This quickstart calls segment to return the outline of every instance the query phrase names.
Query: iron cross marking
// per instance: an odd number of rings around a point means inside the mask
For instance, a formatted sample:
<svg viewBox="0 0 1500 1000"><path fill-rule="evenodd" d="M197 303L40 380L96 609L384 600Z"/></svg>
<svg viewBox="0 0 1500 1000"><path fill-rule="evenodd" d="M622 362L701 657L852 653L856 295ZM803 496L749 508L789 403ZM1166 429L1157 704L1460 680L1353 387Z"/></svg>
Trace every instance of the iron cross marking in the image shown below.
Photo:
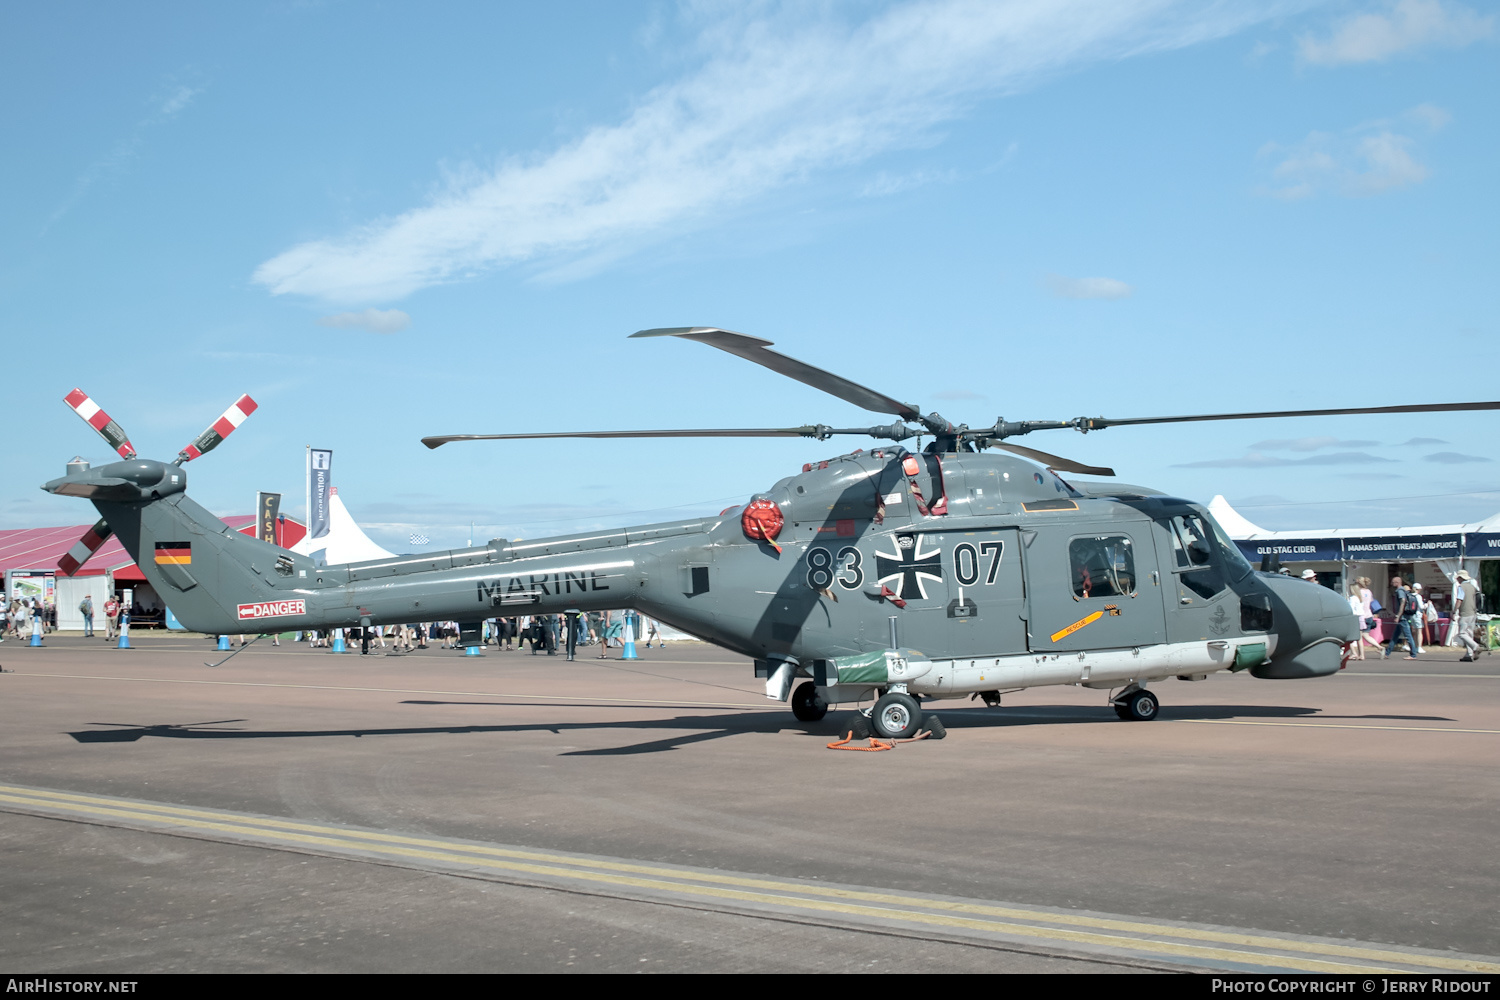
<svg viewBox="0 0 1500 1000"><path fill-rule="evenodd" d="M896 553L876 552L876 568L879 584L887 584L893 580L898 581L891 586L898 598L909 599L918 594L923 600L928 597L924 581L942 583L941 548L924 552L922 534L896 536Z"/></svg>

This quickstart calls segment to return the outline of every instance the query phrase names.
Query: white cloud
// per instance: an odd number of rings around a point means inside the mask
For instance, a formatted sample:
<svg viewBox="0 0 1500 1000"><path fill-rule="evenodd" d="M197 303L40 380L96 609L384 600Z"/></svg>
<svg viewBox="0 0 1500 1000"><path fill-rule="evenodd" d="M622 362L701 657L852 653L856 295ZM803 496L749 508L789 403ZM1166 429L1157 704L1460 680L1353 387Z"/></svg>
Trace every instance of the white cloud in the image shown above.
<svg viewBox="0 0 1500 1000"><path fill-rule="evenodd" d="M1078 299L1117 299L1127 297L1133 292L1132 286L1116 279L1097 277L1071 278L1058 275L1048 275L1047 283L1053 294L1061 298Z"/></svg>
<svg viewBox="0 0 1500 1000"><path fill-rule="evenodd" d="M85 168L75 181L72 191L49 217L42 230L43 236L76 205L100 181L128 170L145 144L150 128L168 123L188 106L203 89L176 84L165 97L151 100L154 110L136 123L128 135L121 139L105 154Z"/></svg>
<svg viewBox="0 0 1500 1000"><path fill-rule="evenodd" d="M1347 178L1349 190L1357 194L1371 194L1422 182L1428 175L1428 169L1413 158L1410 151L1414 141L1408 137L1386 132L1359 139L1357 155L1368 167L1362 172L1357 171Z"/></svg>
<svg viewBox="0 0 1500 1000"><path fill-rule="evenodd" d="M1373 195L1420 183L1429 176L1429 170L1415 155L1416 139L1393 129L1414 124L1433 132L1445 126L1452 118L1444 109L1424 103L1395 118L1366 123L1338 133L1314 131L1296 145L1286 146L1273 142L1264 145L1258 155L1263 160L1276 161L1270 172L1271 181L1256 188L1259 193L1294 201L1327 191L1353 197Z"/></svg>
<svg viewBox="0 0 1500 1000"><path fill-rule="evenodd" d="M323 326L336 328L359 329L378 334L393 334L405 329L410 325L410 317L406 312L396 309L383 310L369 308L361 311L341 313L320 318L317 322Z"/></svg>
<svg viewBox="0 0 1500 1000"><path fill-rule="evenodd" d="M1004 167L1014 160L1019 151L1019 142L1013 141L1008 144L1006 149L999 159L984 169L986 173L1000 169Z"/></svg>
<svg viewBox="0 0 1500 1000"><path fill-rule="evenodd" d="M1424 456L1424 461L1446 464L1460 464L1491 461L1489 457L1471 455L1453 452L1441 452Z"/></svg>
<svg viewBox="0 0 1500 1000"><path fill-rule="evenodd" d="M1252 65L1258 63L1271 53L1276 51L1279 47L1276 43L1263 40L1255 43L1245 57L1245 63Z"/></svg>
<svg viewBox="0 0 1500 1000"><path fill-rule="evenodd" d="M462 171L424 205L332 238L296 245L260 265L253 278L272 292L343 302L397 299L420 288L518 262L562 255L618 255L646 241L703 226L714 216L821 170L860 163L883 151L932 143L934 126L957 117L978 99L1019 92L1045 78L1094 62L1183 47L1230 33L1275 13L1287 4L1196 4L1178 0L913 0L847 24L820 5L721 7L699 34L699 68L646 94L622 122L597 126L561 148Z"/></svg>
<svg viewBox="0 0 1500 1000"><path fill-rule="evenodd" d="M196 95L201 93L202 88L193 88L183 85L179 85L164 99L158 110L158 114L164 119L173 117L188 106Z"/></svg>
<svg viewBox="0 0 1500 1000"><path fill-rule="evenodd" d="M863 197L883 197L935 183L950 183L957 178L957 171L918 170L902 174L891 174L883 171L879 173L864 186L859 193Z"/></svg>
<svg viewBox="0 0 1500 1000"><path fill-rule="evenodd" d="M1442 108L1429 104L1424 103L1413 108L1406 113L1406 117L1423 125L1432 131L1440 130L1453 120L1451 113Z"/></svg>
<svg viewBox="0 0 1500 1000"><path fill-rule="evenodd" d="M1343 452L1312 456L1300 459L1290 459L1277 456L1268 456L1258 452L1252 452L1243 457L1207 460L1174 465L1175 468L1259 468L1313 466L1328 466L1362 464L1387 463L1394 460L1359 452Z"/></svg>
<svg viewBox="0 0 1500 1000"><path fill-rule="evenodd" d="M1351 16L1340 22L1328 38L1321 40L1306 35L1299 40L1299 55L1304 62L1328 66L1381 61L1407 50L1428 47L1459 48L1494 35L1496 19L1494 15L1482 16L1463 5L1443 3L1439 0L1399 0L1382 13L1368 13Z"/></svg>

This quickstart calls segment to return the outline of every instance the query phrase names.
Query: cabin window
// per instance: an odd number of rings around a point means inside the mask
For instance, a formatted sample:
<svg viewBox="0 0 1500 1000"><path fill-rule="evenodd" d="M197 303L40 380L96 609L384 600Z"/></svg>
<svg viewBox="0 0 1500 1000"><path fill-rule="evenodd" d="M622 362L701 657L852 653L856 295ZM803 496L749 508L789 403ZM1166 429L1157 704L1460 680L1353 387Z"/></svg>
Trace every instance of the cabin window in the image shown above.
<svg viewBox="0 0 1500 1000"><path fill-rule="evenodd" d="M1071 541L1069 547L1073 592L1076 599L1134 596L1136 589L1136 575L1132 541L1129 537L1120 535L1077 538Z"/></svg>

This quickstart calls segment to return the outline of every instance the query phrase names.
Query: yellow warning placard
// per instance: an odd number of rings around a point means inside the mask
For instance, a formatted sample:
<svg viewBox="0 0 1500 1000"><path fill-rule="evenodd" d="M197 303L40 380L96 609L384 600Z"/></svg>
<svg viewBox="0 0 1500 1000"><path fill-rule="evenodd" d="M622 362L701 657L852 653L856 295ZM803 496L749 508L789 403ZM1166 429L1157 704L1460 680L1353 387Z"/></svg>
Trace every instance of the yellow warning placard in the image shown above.
<svg viewBox="0 0 1500 1000"><path fill-rule="evenodd" d="M1096 611L1050 635L1050 640L1054 643L1103 617L1104 611Z"/></svg>

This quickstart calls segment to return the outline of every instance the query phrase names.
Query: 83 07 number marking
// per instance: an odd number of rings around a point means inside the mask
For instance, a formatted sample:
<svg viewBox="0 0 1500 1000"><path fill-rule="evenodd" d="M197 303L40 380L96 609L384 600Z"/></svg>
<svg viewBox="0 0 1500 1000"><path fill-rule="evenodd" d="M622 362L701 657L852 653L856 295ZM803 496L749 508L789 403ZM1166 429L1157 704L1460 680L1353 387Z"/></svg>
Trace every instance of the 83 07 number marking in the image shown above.
<svg viewBox="0 0 1500 1000"><path fill-rule="evenodd" d="M835 553L831 548L815 546L808 549L807 585L814 591L828 590L836 580L842 589L853 590L860 588L864 582L863 559L859 549L853 546L845 546ZM1004 541L984 541L977 546L967 542L957 544L953 549L954 571L958 583L964 586L977 584L983 574L985 585L992 585L996 582L1004 551Z"/></svg>

